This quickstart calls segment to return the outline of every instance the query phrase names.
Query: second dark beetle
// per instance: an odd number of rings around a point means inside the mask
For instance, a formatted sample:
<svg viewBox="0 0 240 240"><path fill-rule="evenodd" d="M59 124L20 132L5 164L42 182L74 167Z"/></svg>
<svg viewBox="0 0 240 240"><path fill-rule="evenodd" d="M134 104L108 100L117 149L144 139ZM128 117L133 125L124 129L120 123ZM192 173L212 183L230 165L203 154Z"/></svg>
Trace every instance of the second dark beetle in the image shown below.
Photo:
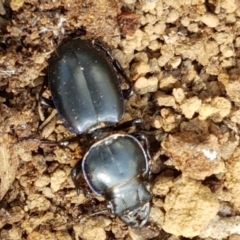
<svg viewBox="0 0 240 240"><path fill-rule="evenodd" d="M99 128L114 125L120 121L124 113L124 97L128 97L131 93L132 89L132 85L122 70L118 62L112 58L111 54L103 47L99 44L94 44L90 41L84 40L77 38L69 41L59 46L50 60L48 71L48 82L54 104L58 112L66 127L71 131L78 134L89 133ZM118 75L115 70L114 66L130 85L129 89L122 91L120 88L120 83ZM111 64L109 58L113 59Z"/></svg>

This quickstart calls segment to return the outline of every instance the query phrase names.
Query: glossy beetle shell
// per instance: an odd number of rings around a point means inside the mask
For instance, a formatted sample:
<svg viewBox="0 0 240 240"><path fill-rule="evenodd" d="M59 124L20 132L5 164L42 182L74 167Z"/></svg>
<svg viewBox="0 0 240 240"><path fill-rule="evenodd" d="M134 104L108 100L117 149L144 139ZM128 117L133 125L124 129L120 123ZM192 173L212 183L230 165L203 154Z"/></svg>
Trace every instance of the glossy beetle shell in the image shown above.
<svg viewBox="0 0 240 240"><path fill-rule="evenodd" d="M50 89L54 104L58 112L66 127L71 131L78 134L87 133L104 126L113 125L121 120L124 112L124 99L119 84L119 80L114 68L107 58L106 53L96 48L91 42L77 38L78 39L73 39L59 46L50 60L48 71L48 80Z"/></svg>
<svg viewBox="0 0 240 240"><path fill-rule="evenodd" d="M118 134L114 134L95 143L85 155L82 161L82 169L85 179L92 190L98 195L103 195L109 203L111 212L118 216L131 227L139 227L145 224L148 218L150 207L148 206L152 196L144 179L148 173L148 160L145 152L139 141L134 137L130 135Z"/></svg>

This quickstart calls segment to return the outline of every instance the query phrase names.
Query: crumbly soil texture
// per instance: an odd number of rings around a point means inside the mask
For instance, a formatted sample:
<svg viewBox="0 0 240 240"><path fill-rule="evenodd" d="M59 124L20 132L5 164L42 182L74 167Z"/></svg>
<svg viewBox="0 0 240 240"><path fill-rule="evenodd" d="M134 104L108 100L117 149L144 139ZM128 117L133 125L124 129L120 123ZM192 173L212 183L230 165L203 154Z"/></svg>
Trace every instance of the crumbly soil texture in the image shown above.
<svg viewBox="0 0 240 240"><path fill-rule="evenodd" d="M240 6L239 0L78 0L0 0L0 239L7 240L80 240L128 239L128 240L193 238L198 239L240 239L240 157L239 134L240 112ZM151 187L153 195L149 220L145 227L133 230L111 214L90 215L91 213L105 208L104 198L92 195L92 201L83 193L77 194L70 175L72 168L81 159L92 143L83 138L70 144L65 148L49 144L42 144L41 140L58 141L74 136L64 126L55 109L50 109L41 105L38 100L45 77L49 59L60 43L73 36L80 36L85 39L97 40L103 43L120 63L126 73L134 84L135 93L126 102L126 112L122 122L139 117L143 119L141 126L125 130L125 132L144 131L149 139L152 158L149 163L152 174ZM44 95L49 98L49 91L45 90ZM122 88L126 87L123 81Z"/></svg>

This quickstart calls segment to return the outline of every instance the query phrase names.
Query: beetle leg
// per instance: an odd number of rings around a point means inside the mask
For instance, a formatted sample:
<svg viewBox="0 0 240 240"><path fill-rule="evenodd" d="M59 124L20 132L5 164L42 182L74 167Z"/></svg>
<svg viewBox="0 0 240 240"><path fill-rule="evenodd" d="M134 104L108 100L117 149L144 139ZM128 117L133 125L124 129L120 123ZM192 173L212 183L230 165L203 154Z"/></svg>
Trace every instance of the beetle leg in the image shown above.
<svg viewBox="0 0 240 240"><path fill-rule="evenodd" d="M129 87L130 88L122 90L123 95L125 99L129 98L133 93L133 84L132 82L125 73L118 60L116 60L108 49L104 47L101 43L97 42L93 42L93 44L100 48L104 51L105 51L107 55L111 60L114 66L122 77L127 83Z"/></svg>
<svg viewBox="0 0 240 240"><path fill-rule="evenodd" d="M111 201L107 201L107 208L105 209L99 210L90 214L89 216L94 216L103 214L107 214L111 213L111 214L115 215L113 208L112 202Z"/></svg>
<svg viewBox="0 0 240 240"><path fill-rule="evenodd" d="M42 87L39 93L39 103L43 105L51 108L55 108L55 106L52 100L46 98L42 96L44 92L47 88L47 79L46 76L42 85Z"/></svg>
<svg viewBox="0 0 240 240"><path fill-rule="evenodd" d="M42 86L40 91L39 96L42 96L43 92L47 89L48 83L46 75L45 78L44 78Z"/></svg>
<svg viewBox="0 0 240 240"><path fill-rule="evenodd" d="M127 89L122 90L123 95L125 99L129 98L134 92L133 89L133 85L132 83L123 70L119 62L115 59L113 59L113 64L118 71L127 83L129 86L129 88Z"/></svg>
<svg viewBox="0 0 240 240"><path fill-rule="evenodd" d="M132 135L138 139L139 141L143 141L144 144L143 145L145 152L147 156L147 160L150 161L151 159L151 155L149 151L149 142L147 136L142 132L138 132L130 134ZM145 179L147 180L151 179L151 174L148 163L147 165L147 169L145 170L146 174L144 176Z"/></svg>
<svg viewBox="0 0 240 240"><path fill-rule="evenodd" d="M82 190L83 189L81 185L83 177L82 170L81 160L80 162L79 160L73 169L72 169L71 173L71 177L73 181L76 188L78 194L80 194L80 193Z"/></svg>
<svg viewBox="0 0 240 240"><path fill-rule="evenodd" d="M40 104L46 106L50 108L54 108L55 110L55 106L52 100L46 98L41 96L39 99Z"/></svg>
<svg viewBox="0 0 240 240"><path fill-rule="evenodd" d="M78 141L79 137L80 136L72 136L74 137L64 139L60 141L58 141L58 145L64 147L68 146L69 144L74 142Z"/></svg>
<svg viewBox="0 0 240 240"><path fill-rule="evenodd" d="M151 155L149 151L149 142L147 137L146 134L145 134L142 132L138 132L130 134L132 135L138 139L139 140L144 142L144 149L148 158L149 161L151 159Z"/></svg>
<svg viewBox="0 0 240 240"><path fill-rule="evenodd" d="M39 144L42 144L52 146L66 147L71 143L77 141L79 137L77 136L70 138L59 141L43 140L35 139L41 143Z"/></svg>
<svg viewBox="0 0 240 240"><path fill-rule="evenodd" d="M114 130L120 130L132 127L133 126L135 126L143 123L143 119L141 118L138 118L128 121L122 123L115 127L114 126Z"/></svg>
<svg viewBox="0 0 240 240"><path fill-rule="evenodd" d="M82 191L86 197L90 200L93 209L96 205L96 200L93 198L90 189L84 184L86 184L83 176L82 169L82 161L78 161L74 168L72 169L71 173L71 177L73 181L77 191L78 196Z"/></svg>
<svg viewBox="0 0 240 240"><path fill-rule="evenodd" d="M61 142L49 140L43 139L42 140L36 137L37 138L28 138L27 140L35 141L39 143L39 145L44 144L42 145L55 146L62 146L64 147L68 145L70 141L68 139L68 143L67 140L59 141Z"/></svg>

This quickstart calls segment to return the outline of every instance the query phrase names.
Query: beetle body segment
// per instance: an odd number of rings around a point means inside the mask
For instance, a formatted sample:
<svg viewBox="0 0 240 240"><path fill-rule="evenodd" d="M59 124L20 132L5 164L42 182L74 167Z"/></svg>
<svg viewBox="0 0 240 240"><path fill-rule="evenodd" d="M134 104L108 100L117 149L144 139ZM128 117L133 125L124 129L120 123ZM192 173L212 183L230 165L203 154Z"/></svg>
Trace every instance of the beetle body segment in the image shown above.
<svg viewBox="0 0 240 240"><path fill-rule="evenodd" d="M118 77L112 65L107 58L106 54L102 51L98 50L90 41L78 39L73 39L59 46L50 60L48 71L48 78L49 86L53 100L55 106L66 127L71 131L78 134L87 133L104 126L110 126L115 124L120 121L124 113L124 101Z"/></svg>
<svg viewBox="0 0 240 240"><path fill-rule="evenodd" d="M95 143L84 156L82 163L82 170L85 178L92 191L99 195L104 195L106 199L109 203L109 207L113 214L118 216L131 227L138 227L144 225L148 219L149 211L149 202L152 196L144 180L148 174L148 160L145 152L139 141L134 137L130 135L118 134L114 134Z"/></svg>

